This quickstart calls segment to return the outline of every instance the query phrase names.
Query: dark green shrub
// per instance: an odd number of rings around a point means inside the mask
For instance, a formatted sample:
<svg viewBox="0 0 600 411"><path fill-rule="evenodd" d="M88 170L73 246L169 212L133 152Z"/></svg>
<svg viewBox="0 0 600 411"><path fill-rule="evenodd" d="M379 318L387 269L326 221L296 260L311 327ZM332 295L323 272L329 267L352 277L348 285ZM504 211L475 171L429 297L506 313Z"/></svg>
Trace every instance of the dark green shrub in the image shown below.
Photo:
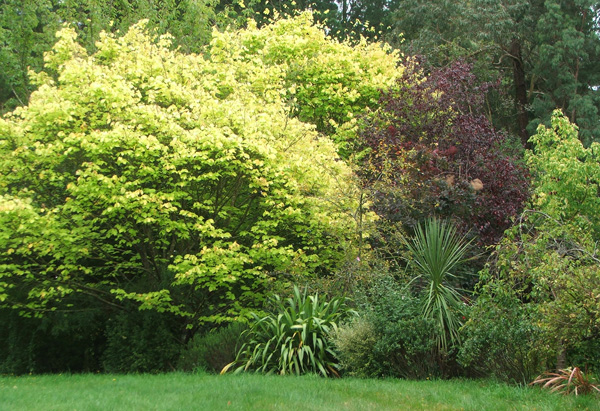
<svg viewBox="0 0 600 411"><path fill-rule="evenodd" d="M567 357L570 363L577 364L582 364L584 370L597 373L600 373L600 336L598 332L594 334L591 334L586 338L573 344L574 345L567 350Z"/></svg>
<svg viewBox="0 0 600 411"><path fill-rule="evenodd" d="M364 303L360 311L361 319L341 326L334 339L343 370L349 374L368 377L391 377L423 379L433 376L444 376L448 355L441 358L436 348L436 337L439 333L438 324L422 315L422 300L412 296L409 290L398 285L393 278L388 276L374 281L366 294Z"/></svg>
<svg viewBox="0 0 600 411"><path fill-rule="evenodd" d="M106 327L106 348L103 355L103 366L105 371L121 373L140 372L160 372L174 370L180 351L180 344L172 327L176 329L175 323L170 316L152 311L140 311L133 310L121 312L113 318L108 320Z"/></svg>
<svg viewBox="0 0 600 411"><path fill-rule="evenodd" d="M49 313L43 318L29 318L21 316L16 310L0 310L0 374L50 373L69 372L94 372L100 369L100 356L104 346L104 336L103 329L105 320L101 312L85 311L68 313L60 312Z"/></svg>
<svg viewBox="0 0 600 411"><path fill-rule="evenodd" d="M41 320L21 317L16 311L8 310L0 310L0 321L2 325L0 328L0 374L22 374L36 371L35 350L32 337L39 326Z"/></svg>
<svg viewBox="0 0 600 411"><path fill-rule="evenodd" d="M380 368L379 375L411 379L424 379L434 376L439 377L444 376L443 365L444 358L440 358L437 353L435 335L436 324L431 320L412 315L410 311L406 311L406 316L394 322L383 325L384 318L380 318L378 328L381 332L380 337L374 347L374 356Z"/></svg>
<svg viewBox="0 0 600 411"><path fill-rule="evenodd" d="M201 370L213 372L219 372L228 364L235 360L237 350L243 343L242 333L249 327L244 323L235 322L220 328L211 330L204 334L196 334L189 342L186 348L182 353L179 359L178 368L185 371Z"/></svg>
<svg viewBox="0 0 600 411"><path fill-rule="evenodd" d="M479 298L471 313L470 319L461 331L463 342L459 354L459 361L478 376L491 376L508 383L527 384L547 368L548 363L552 356L551 352L554 347L549 346L542 330L528 311L526 305L507 295L490 298L484 295Z"/></svg>
<svg viewBox="0 0 600 411"><path fill-rule="evenodd" d="M223 371L236 367L236 372L251 370L264 373L297 374L315 373L324 376L338 376L338 364L330 337L337 328L338 322L351 313L343 298L335 297L325 302L318 294L308 295L307 290L301 293L298 287L294 287L293 295L283 301L277 294L273 298L273 308L264 317L252 312L254 319L246 333L247 342L241 347L234 362L230 363Z"/></svg>

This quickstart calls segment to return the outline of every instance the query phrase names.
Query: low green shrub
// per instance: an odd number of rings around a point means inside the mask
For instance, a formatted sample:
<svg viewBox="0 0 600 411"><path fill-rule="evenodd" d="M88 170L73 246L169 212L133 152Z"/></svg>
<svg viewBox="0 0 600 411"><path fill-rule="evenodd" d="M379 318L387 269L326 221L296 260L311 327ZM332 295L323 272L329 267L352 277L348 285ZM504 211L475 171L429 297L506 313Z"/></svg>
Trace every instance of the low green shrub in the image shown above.
<svg viewBox="0 0 600 411"><path fill-rule="evenodd" d="M463 342L458 356L460 363L467 367L477 376L482 377L491 376L505 382L521 384L527 384L548 367L554 352L544 336L543 330L537 325L535 320L527 310L527 306L517 301L513 296L496 294L493 298L489 298L484 295L480 296L472 310L470 318L461 331Z"/></svg>
<svg viewBox="0 0 600 411"><path fill-rule="evenodd" d="M376 375L381 367L377 364L373 348L379 339L374 325L372 321L364 317L358 317L352 321L339 327L333 338L337 354L340 361L340 369L350 376L366 377Z"/></svg>
<svg viewBox="0 0 600 411"><path fill-rule="evenodd" d="M379 375L410 379L426 379L432 377L444 377L444 365L445 359L437 354L435 335L436 325L434 321L410 314L410 312L406 312L406 316L398 321L385 324L380 323L377 327L381 333L379 338L373 349L376 360L380 368Z"/></svg>
<svg viewBox="0 0 600 411"><path fill-rule="evenodd" d="M441 357L437 348L438 323L422 315L422 300L412 296L409 290L398 285L393 278L388 276L374 281L367 292L360 313L360 319L342 325L335 335L334 340L343 371L351 375L366 377L388 377L424 379L434 376L443 376L447 373L448 355Z"/></svg>
<svg viewBox="0 0 600 411"><path fill-rule="evenodd" d="M236 351L243 343L243 338L242 333L248 328L247 324L238 322L233 322L224 327L213 329L204 334L196 334L189 342L186 348L182 353L179 359L177 368L184 371L193 371L200 370L212 372L219 372L228 364L235 360L236 355Z"/></svg>
<svg viewBox="0 0 600 411"><path fill-rule="evenodd" d="M253 313L254 320L245 334L247 341L240 349L234 361L224 368L222 373L232 368L238 372L250 370L270 374L298 374L315 373L324 376L338 376L338 366L330 336L337 328L338 322L352 313L343 298L335 297L328 301L321 299L318 294L308 295L307 290L301 293L298 287L294 287L293 295L283 301L277 294L273 298L273 308L264 317Z"/></svg>

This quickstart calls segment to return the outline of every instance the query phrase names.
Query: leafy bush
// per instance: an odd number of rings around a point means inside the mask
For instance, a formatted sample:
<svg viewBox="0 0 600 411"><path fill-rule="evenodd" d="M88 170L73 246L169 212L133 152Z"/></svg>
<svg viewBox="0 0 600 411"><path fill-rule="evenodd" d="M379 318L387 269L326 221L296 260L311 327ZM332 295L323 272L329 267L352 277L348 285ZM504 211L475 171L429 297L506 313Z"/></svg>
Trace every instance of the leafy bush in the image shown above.
<svg viewBox="0 0 600 411"><path fill-rule="evenodd" d="M355 319L348 323L341 325L333 336L333 340L340 363L340 370L349 375L363 377L375 376L379 374L381 367L376 361L373 349L379 338L377 334L375 326L371 320L363 316Z"/></svg>
<svg viewBox="0 0 600 411"><path fill-rule="evenodd" d="M368 153L361 171L365 183L373 189L375 198L374 209L385 220L402 223L405 228L411 229L425 218L434 215L456 221L461 232L473 232L482 246L496 243L522 208L523 203L528 198L529 174L521 158L523 149L518 141L494 129L485 115L485 92L491 85L478 86L469 64L458 62L441 69L435 70L425 79L417 64L409 65L395 86L381 95L379 109L366 119L359 135Z"/></svg>
<svg viewBox="0 0 600 411"><path fill-rule="evenodd" d="M600 268L598 256L598 243L600 239L599 197L600 181L600 147L596 142L586 149L578 138L577 128L560 112L555 111L551 128L541 126L531 140L534 144L534 151L526 153L534 177L532 198L528 208L515 222L514 226L505 232L487 269L481 272L481 299L473 319L485 318L472 328L474 339L489 338L492 344L491 352L483 348L483 362L487 358L497 364L497 354L510 353L518 357L508 378L521 382L531 381L540 371L550 368L543 358L553 355L552 365L559 369L575 362L588 365L593 370L600 369L597 340L600 336ZM505 317L509 319L510 328L498 322ZM495 374L506 365L492 366Z"/></svg>
<svg viewBox="0 0 600 411"><path fill-rule="evenodd" d="M470 318L461 330L462 343L458 357L459 361L473 373L478 376L493 377L508 383L527 384L546 367L551 359L551 345L529 309L518 301L507 286L506 290L498 289L481 291L480 295L470 313Z"/></svg>
<svg viewBox="0 0 600 411"><path fill-rule="evenodd" d="M177 368L182 370L189 371L201 370L215 372L219 372L228 364L235 360L237 351L243 343L242 333L247 329L247 324L238 322L233 322L224 327L211 330L204 334L197 334L190 340L186 348L180 356Z"/></svg>
<svg viewBox="0 0 600 411"><path fill-rule="evenodd" d="M582 364L584 369L585 369L600 375L600 332L590 333L570 344L566 351L566 357L570 362L575 363Z"/></svg>
<svg viewBox="0 0 600 411"><path fill-rule="evenodd" d="M334 339L343 371L353 375L368 377L390 377L424 379L434 376L441 376L447 372L448 356L440 357L435 340L439 333L438 324L431 319L423 317L421 300L413 296L408 289L401 287L392 277L384 277L375 280L367 292L362 307L359 312L361 317L340 327Z"/></svg>
<svg viewBox="0 0 600 411"><path fill-rule="evenodd" d="M331 335L337 328L337 323L352 312L347 306L343 298L335 297L328 301L319 298L319 294L309 295L307 289L302 293L298 287L294 287L293 296L283 300L276 294L273 298L273 309L265 316L253 315L254 320L251 324L246 336L247 341L241 348L234 362L225 367L223 372L237 365L236 372L251 370L264 373L295 374L315 373L324 376L338 376L338 367L334 351L330 339Z"/></svg>
<svg viewBox="0 0 600 411"><path fill-rule="evenodd" d="M375 358L379 366L379 375L401 378L414 379L427 379L433 377L447 377L445 368L449 358L440 356L437 350L435 337L438 333L435 323L420 316L414 311L406 310L398 320L382 324L383 318L378 318L376 327L381 331L380 337L373 348Z"/></svg>

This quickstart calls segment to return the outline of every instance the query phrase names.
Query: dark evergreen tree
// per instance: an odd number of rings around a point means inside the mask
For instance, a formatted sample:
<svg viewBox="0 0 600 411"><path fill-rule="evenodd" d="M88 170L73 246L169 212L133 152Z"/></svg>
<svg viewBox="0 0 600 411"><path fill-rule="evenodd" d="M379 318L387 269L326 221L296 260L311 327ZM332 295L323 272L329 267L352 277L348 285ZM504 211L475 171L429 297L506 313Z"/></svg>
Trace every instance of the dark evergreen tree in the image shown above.
<svg viewBox="0 0 600 411"><path fill-rule="evenodd" d="M599 15L600 3L593 0L527 0L479 0L463 3L453 3L440 0L406 0L395 16L394 30L405 34L405 43L401 46L407 53L424 55L433 67L442 67L459 57L474 63L474 71L481 79L489 81L496 77L500 79L507 95L512 96L512 109L507 112L499 99L491 109L495 114L494 123L520 136L524 145L540 122L548 122L553 109L560 108L581 128L580 138L587 143L600 140L600 89L600 72L596 67L600 57Z"/></svg>
<svg viewBox="0 0 600 411"><path fill-rule="evenodd" d="M580 128L579 137L586 144L600 140L600 69L597 65L600 61L600 3L588 0L564 1L549 0L545 4L545 12L537 22L535 39L538 44L537 60L533 67L530 83L534 92L530 99L534 119L527 130L533 134L540 121L548 125L553 108L559 108Z"/></svg>

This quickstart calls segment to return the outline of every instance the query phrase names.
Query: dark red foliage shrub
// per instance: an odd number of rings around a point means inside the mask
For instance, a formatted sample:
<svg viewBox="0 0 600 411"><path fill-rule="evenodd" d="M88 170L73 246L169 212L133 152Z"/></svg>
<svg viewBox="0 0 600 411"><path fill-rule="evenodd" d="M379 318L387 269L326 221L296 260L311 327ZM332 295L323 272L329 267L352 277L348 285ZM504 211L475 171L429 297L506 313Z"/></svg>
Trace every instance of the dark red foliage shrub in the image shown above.
<svg viewBox="0 0 600 411"><path fill-rule="evenodd" d="M410 227L426 216L436 215L452 219L460 226L462 231L477 234L481 246L495 244L511 223L511 218L517 215L528 195L529 187L529 173L522 160L522 147L518 140L494 129L484 114L485 93L491 84L478 85L469 64L457 62L450 66L431 73L424 81L415 85L414 78L419 69L417 64L412 64L393 90L380 96L380 109L366 121L360 138L369 150L363 169L364 182L374 190L376 211L384 219Z"/></svg>

